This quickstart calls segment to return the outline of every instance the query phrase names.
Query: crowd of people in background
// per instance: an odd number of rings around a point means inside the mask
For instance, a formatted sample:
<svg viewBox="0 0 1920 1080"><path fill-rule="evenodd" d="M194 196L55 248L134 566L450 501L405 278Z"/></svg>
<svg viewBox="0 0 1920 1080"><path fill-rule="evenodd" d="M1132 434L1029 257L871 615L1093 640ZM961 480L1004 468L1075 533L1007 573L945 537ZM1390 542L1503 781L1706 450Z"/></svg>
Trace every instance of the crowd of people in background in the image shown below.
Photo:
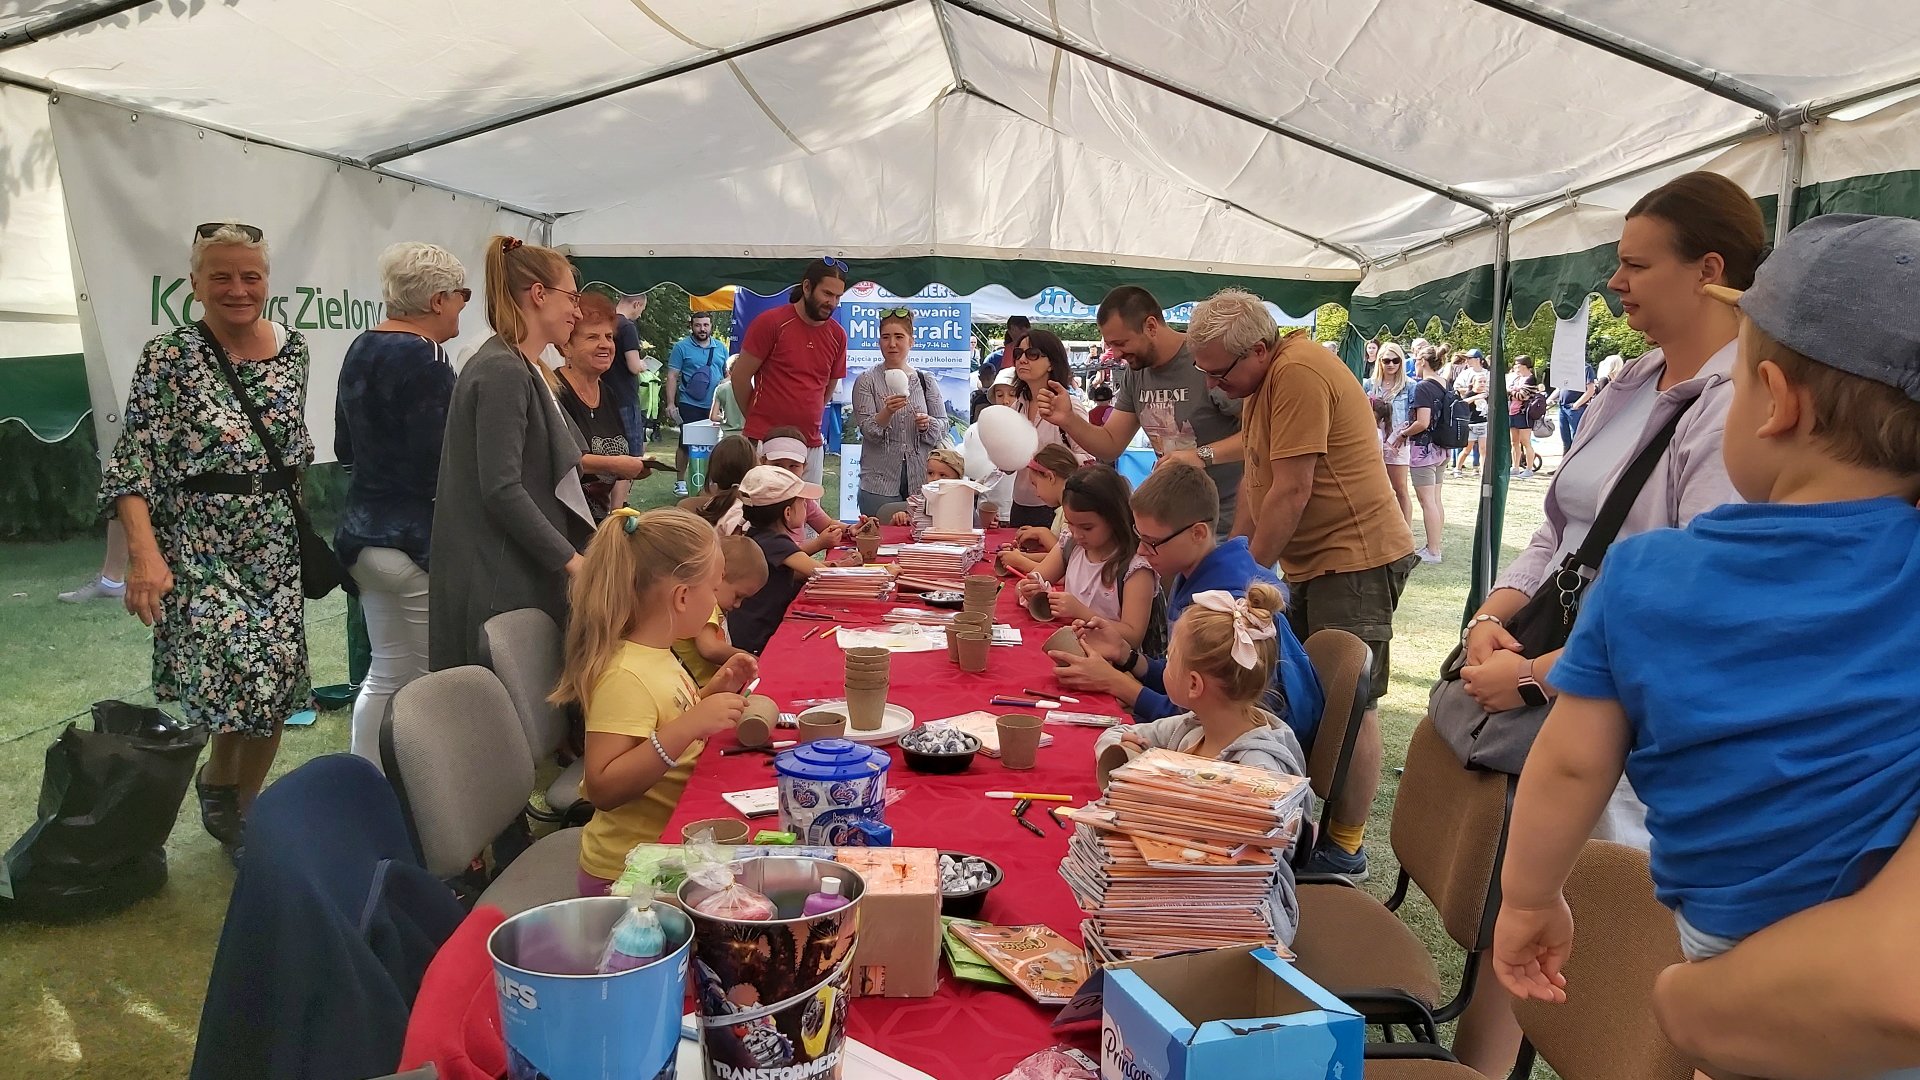
<svg viewBox="0 0 1920 1080"><path fill-rule="evenodd" d="M1040 450L1014 475L1008 507L1024 594L1056 584L1087 655L1055 654L1063 685L1114 693L1142 721L1162 721L1208 677L1216 689L1180 723L1141 730L1150 744L1230 748L1297 769L1311 749L1323 699L1300 645L1321 629L1347 630L1371 649L1370 689L1347 783L1305 869L1365 878L1364 831L1383 767L1378 704L1393 683L1394 615L1414 568L1443 560L1443 480L1491 468L1490 419L1505 407L1514 479L1541 474L1537 439L1561 439L1541 526L1462 631L1459 681L1488 713L1555 704L1516 804L1493 966L1511 995L1555 998L1572 928L1556 895L1579 842L1589 833L1654 851L1654 875L1699 972L1736 971L1754 954L1818 975L1820 949L1748 948L1842 903L1900 848L1920 811L1909 776L1920 747L1902 723L1912 681L1895 650L1911 640L1920 470L1920 333L1904 312L1920 225L1832 214L1798 229L1764 269L1767 229L1750 197L1725 177L1692 172L1654 189L1626 214L1611 291L1656 349L1632 361L1611 355L1566 385L1545 386L1531 357L1514 357L1498 402L1483 353L1422 340L1369 344L1364 380L1306 331L1282 329L1259 296L1230 287L1199 303L1183 332L1144 287L1113 288L1095 314L1115 371L1088 395L1057 335L1011 319L971 411L1004 404L1033 425ZM364 603L375 659L353 719L352 751L371 758L385 702L422 672L478 662L481 624L501 612L535 607L567 630L567 670L556 697L585 710L587 792L605 820L582 847L581 888L603 888L624 848L659 831L705 739L737 722L743 689L788 603L847 531L822 509L823 411L847 375L847 337L834 317L850 272L833 257L809 262L788 300L743 328L733 363L699 314L665 365L665 415L683 425L711 417L735 431L714 445L702 491L686 491L684 451L673 470L686 507L635 512L629 487L669 467L648 457L633 299L583 286L561 252L498 236L486 248L484 311L493 333L456 373L445 352L473 295L460 261L432 244L396 244L381 260L388 318L353 342L340 369L335 450L353 478L334 548ZM314 458L303 415L310 358L302 335L265 318L269 241L258 226L220 221L196 229L188 261L204 319L154 337L141 357L100 492L126 538L125 607L154 629L155 695L214 732L196 787L204 828L238 858L244 819L273 762L283 721L308 698L300 469ZM938 384L912 366L913 312L882 312L879 363L853 381L861 514L878 517L927 481L964 474ZM1653 465L1623 521L1620 547L1564 648L1531 654L1509 625L1594 529L1608 495L1642 452ZM1475 994L1453 1049L1483 1074L1504 1076L1520 1040L1508 993ZM1790 766L1792 794L1822 825L1788 852L1755 809L1781 793L1748 765L1756 756ZM1742 1000L1743 986L1686 973L1661 982L1663 1016ZM1274 642L1248 684L1199 636L1251 629ZM1740 591L1765 565L1802 584L1783 619ZM1136 488L1111 467L1143 431L1158 465ZM1852 326L1804 318L1795 293L1817 290L1849 309ZM1750 896L1756 865L1777 863L1791 888ZM1257 703L1258 739L1219 725ZM1737 843L1750 860L1730 869L1712 848ZM1795 671L1825 672L1817 702ZM1464 414L1465 440L1437 437Z"/></svg>

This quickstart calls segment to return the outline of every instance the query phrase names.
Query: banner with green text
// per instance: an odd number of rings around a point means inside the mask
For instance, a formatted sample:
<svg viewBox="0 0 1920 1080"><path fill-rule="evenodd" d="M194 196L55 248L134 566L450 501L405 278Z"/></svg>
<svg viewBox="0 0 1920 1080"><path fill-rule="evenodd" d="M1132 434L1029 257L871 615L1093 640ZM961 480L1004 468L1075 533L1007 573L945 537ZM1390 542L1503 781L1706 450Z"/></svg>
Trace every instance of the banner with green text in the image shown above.
<svg viewBox="0 0 1920 1080"><path fill-rule="evenodd" d="M377 174L111 105L64 95L51 108L55 148L75 247L81 319L100 445L110 447L117 436L127 388L146 341L201 316L189 274L190 245L196 225L214 221L252 224L264 230L271 255L266 316L304 334L311 354L306 413L319 461L333 461L334 400L341 360L352 341L385 317L378 257L392 242L424 241L444 246L462 260L475 296L447 353L462 357L489 334L483 311L483 248L493 232L532 238L539 223L488 201Z"/></svg>

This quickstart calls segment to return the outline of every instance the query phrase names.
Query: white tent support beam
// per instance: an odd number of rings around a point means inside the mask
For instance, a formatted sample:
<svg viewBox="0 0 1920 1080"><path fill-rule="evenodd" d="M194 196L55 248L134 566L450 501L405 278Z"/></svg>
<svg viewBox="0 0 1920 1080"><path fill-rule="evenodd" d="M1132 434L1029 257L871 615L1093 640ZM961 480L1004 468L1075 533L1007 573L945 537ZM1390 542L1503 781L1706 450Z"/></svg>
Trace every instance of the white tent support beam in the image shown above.
<svg viewBox="0 0 1920 1080"><path fill-rule="evenodd" d="M1165 77L1128 64L1094 48L1070 40L1057 33L995 11L974 0L942 0L951 6L1091 63L1179 97L1207 109L1232 118L1473 209L1492 217L1498 210L1490 201L1426 176L1375 159L1361 151L1284 122L1255 115L1245 108L1214 98Z"/></svg>
<svg viewBox="0 0 1920 1080"><path fill-rule="evenodd" d="M936 19L936 23L949 64L951 75L955 88L964 92L971 92L973 88L964 75L959 56L958 47L950 26L950 15L944 0L929 0Z"/></svg>
<svg viewBox="0 0 1920 1080"><path fill-rule="evenodd" d="M0 84L17 86L48 95L50 102L56 104L61 96L70 96L126 110L133 115L157 117L235 138L251 144L270 147L332 162L340 167L367 171L396 182L420 186L452 195L496 204L503 209L550 225L557 215L508 203L489 195L374 166L345 156L277 140L163 109L131 102L108 95L80 92L0 70Z"/></svg>
<svg viewBox="0 0 1920 1080"><path fill-rule="evenodd" d="M113 17L143 5L148 0L96 0L45 17L8 32L0 32L0 52L81 28Z"/></svg>
<svg viewBox="0 0 1920 1080"><path fill-rule="evenodd" d="M1795 197L1800 184L1806 132L1804 125L1790 123L1782 130L1782 173L1777 202L1773 242L1776 246L1783 241L1793 225Z"/></svg>
<svg viewBox="0 0 1920 1080"><path fill-rule="evenodd" d="M1551 9L1536 0L1474 0L1474 2L1673 78L1684 81L1713 95L1742 105L1769 116L1778 116L1792 104L1751 84L1566 13Z"/></svg>
<svg viewBox="0 0 1920 1080"><path fill-rule="evenodd" d="M1231 199L1208 193L1208 198L1277 230L1338 254L1354 263L1357 270L1365 271L1368 261L1364 253L1347 245L1318 236L1274 220ZM1022 114L977 87L968 86L957 91L1017 116Z"/></svg>
<svg viewBox="0 0 1920 1080"><path fill-rule="evenodd" d="M919 2L919 0L883 0L877 3L827 19L726 49L707 53L595 89L562 96L536 106L480 121L442 134L384 149L368 156L367 163L376 166L506 128L513 125L722 64L858 20Z"/></svg>

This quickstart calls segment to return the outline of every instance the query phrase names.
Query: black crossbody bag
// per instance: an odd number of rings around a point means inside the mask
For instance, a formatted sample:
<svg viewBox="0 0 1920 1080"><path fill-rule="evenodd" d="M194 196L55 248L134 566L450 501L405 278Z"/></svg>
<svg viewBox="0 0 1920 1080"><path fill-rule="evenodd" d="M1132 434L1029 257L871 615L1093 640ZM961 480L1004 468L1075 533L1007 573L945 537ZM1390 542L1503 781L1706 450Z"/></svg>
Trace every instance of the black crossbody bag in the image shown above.
<svg viewBox="0 0 1920 1080"><path fill-rule="evenodd" d="M1504 624L1508 632L1521 645L1523 656L1535 658L1564 647L1574 626L1582 596L1597 575L1606 552L1673 439L1679 422L1699 400L1698 396L1681 407L1646 444L1608 492L1592 526L1580 547L1566 558L1519 611ZM1466 659L1464 640L1450 653L1430 694L1429 714L1437 731L1466 767L1518 775L1553 703L1488 713L1467 691L1459 676Z"/></svg>
<svg viewBox="0 0 1920 1080"><path fill-rule="evenodd" d="M358 586L330 546L314 529L302 503L295 475L287 466L253 402L246 392L226 352L202 320L195 325L216 360L242 412L262 446L274 475L280 478L294 517L301 568L302 590L307 599L319 600L339 587L353 597L359 594Z"/></svg>

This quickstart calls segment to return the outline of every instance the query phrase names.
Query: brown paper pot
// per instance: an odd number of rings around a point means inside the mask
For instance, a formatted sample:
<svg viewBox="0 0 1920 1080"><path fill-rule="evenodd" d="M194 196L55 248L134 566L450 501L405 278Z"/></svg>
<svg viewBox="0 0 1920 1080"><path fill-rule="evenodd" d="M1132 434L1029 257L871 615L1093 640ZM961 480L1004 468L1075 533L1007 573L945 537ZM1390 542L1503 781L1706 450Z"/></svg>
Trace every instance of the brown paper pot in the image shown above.
<svg viewBox="0 0 1920 1080"><path fill-rule="evenodd" d="M710 818L689 823L681 829L681 841L685 843L695 838L701 833L711 831L713 843L723 845L736 845L745 843L749 835L749 826L746 822L730 818Z"/></svg>
<svg viewBox="0 0 1920 1080"><path fill-rule="evenodd" d="M992 529L998 527L1000 508L994 503L982 503L978 508L978 517L979 527L983 529Z"/></svg>
<svg viewBox="0 0 1920 1080"><path fill-rule="evenodd" d="M1107 786L1112 772L1137 756L1139 749L1127 743L1120 743L1106 747L1100 752L1096 760L1096 782L1103 791Z"/></svg>
<svg viewBox="0 0 1920 1080"><path fill-rule="evenodd" d="M857 667L847 669L844 674L845 681L865 685L886 685L891 676L890 669L883 667Z"/></svg>
<svg viewBox="0 0 1920 1080"><path fill-rule="evenodd" d="M799 740L803 742L842 737L846 729L847 720L845 714L839 711L821 709L802 713L798 719Z"/></svg>
<svg viewBox="0 0 1920 1080"><path fill-rule="evenodd" d="M1077 656L1088 655L1071 628L1064 628L1051 634L1043 645L1043 652L1062 652ZM1056 660L1056 666L1061 666Z"/></svg>
<svg viewBox="0 0 1920 1080"><path fill-rule="evenodd" d="M1040 737L1042 733L1042 723L1039 717L1031 714L1004 714L997 718L996 725L1001 751L1001 762L1007 769L1028 770L1034 767Z"/></svg>
<svg viewBox="0 0 1920 1080"><path fill-rule="evenodd" d="M876 688L857 688L849 686L847 690L847 710L849 729L861 731L872 731L880 728L886 703L887 693L884 685Z"/></svg>
<svg viewBox="0 0 1920 1080"><path fill-rule="evenodd" d="M736 728L736 739L742 747L764 747L771 741L772 727L769 722L759 717L749 714L743 716Z"/></svg>
<svg viewBox="0 0 1920 1080"><path fill-rule="evenodd" d="M1026 604L1027 611L1034 619L1044 622L1052 622L1055 617L1049 591L1041 590L1030 596Z"/></svg>
<svg viewBox="0 0 1920 1080"><path fill-rule="evenodd" d="M974 631L964 631L959 634L957 661L963 671L977 673L987 671L990 642L988 635Z"/></svg>
<svg viewBox="0 0 1920 1080"><path fill-rule="evenodd" d="M958 650L960 630L959 626L950 626L946 633L947 647L948 662L956 664L960 661Z"/></svg>
<svg viewBox="0 0 1920 1080"><path fill-rule="evenodd" d="M855 663L890 662L891 652L885 648L866 646L847 649L844 654L846 661L850 664Z"/></svg>
<svg viewBox="0 0 1920 1080"><path fill-rule="evenodd" d="M864 562L872 562L877 558L879 549L882 543L881 537L877 534L861 534L855 536L855 544Z"/></svg>

